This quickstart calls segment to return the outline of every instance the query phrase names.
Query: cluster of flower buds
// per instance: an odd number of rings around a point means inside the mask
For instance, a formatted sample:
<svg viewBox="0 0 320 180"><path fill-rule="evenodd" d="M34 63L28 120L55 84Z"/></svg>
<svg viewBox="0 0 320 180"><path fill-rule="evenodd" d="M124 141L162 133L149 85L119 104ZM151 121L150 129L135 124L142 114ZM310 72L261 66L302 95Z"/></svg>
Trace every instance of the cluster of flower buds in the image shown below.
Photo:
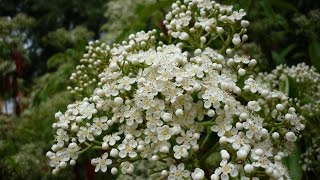
<svg viewBox="0 0 320 180"><path fill-rule="evenodd" d="M129 41L124 41L120 44L113 44L112 48L110 46L100 42L99 40L89 42L89 44L86 48L87 52L80 61L80 65L76 66L76 70L70 77L70 81L72 82L72 86L68 86L68 90L73 94L79 97L86 97L92 94L94 90L97 86L101 87L103 83L104 79L101 81L97 80L102 78L98 77L110 63L110 59L115 56L119 58L123 58L129 53L137 52L141 50L146 50L150 48L154 48L156 44L155 38L156 32L154 29L154 31L144 32L138 32L137 34L129 36ZM112 67L116 67L118 62L113 62Z"/></svg>
<svg viewBox="0 0 320 180"><path fill-rule="evenodd" d="M293 97L289 99L290 103L298 109L304 117L309 117L320 116L320 75L314 67L307 66L304 62L295 66L289 67L284 65L280 65L270 73L260 73L258 78L262 81L266 82L270 88L280 90L289 95L290 93ZM290 92L290 85L294 91L296 92Z"/></svg>
<svg viewBox="0 0 320 180"><path fill-rule="evenodd" d="M209 0L185 0L172 4L172 11L167 14L165 23L168 29L169 38L176 38L181 40L166 44L157 40L156 31L142 32L129 36L129 40L111 47L95 43L89 44L88 51L82 61L81 72L71 76L78 84L79 88L96 78L95 83L90 85L90 89L82 93L81 99L69 105L64 113L56 113L57 122L53 124L56 142L47 154L54 173L58 172L69 164L74 165L79 155L90 150L97 150L98 157L92 159L91 163L95 166L95 170L105 172L109 170L113 174L133 174L135 170L135 162L146 160L152 162L158 162L162 164L152 173L161 178L174 179L227 179L231 176L246 179L256 178L286 179L290 176L281 160L291 153L298 134L304 127L294 107L290 107L289 99L284 93L277 91L258 81L250 69L256 65L257 61L246 56L238 56L235 50L248 37L244 34L249 23L241 18L246 14L243 10L233 11L231 6L224 6ZM221 45L218 49L215 45Z"/></svg>
<svg viewBox="0 0 320 180"><path fill-rule="evenodd" d="M249 38L246 34L249 23L248 21L242 19L246 14L242 8L239 11L233 10L233 7L220 4L210 0L184 0L183 2L179 1L172 4L172 11L166 14L164 24L168 30L168 34L174 38L181 40L184 45L187 46L203 48L210 46L214 46L219 52L223 54L225 53L230 54L244 43Z"/></svg>

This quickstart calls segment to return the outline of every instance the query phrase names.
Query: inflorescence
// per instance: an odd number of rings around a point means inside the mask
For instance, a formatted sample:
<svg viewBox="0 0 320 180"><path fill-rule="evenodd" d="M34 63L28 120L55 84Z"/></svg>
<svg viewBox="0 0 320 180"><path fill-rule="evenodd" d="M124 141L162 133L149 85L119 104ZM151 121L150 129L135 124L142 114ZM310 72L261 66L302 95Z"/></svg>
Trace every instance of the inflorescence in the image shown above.
<svg viewBox="0 0 320 180"><path fill-rule="evenodd" d="M300 117L286 94L271 87L258 80L252 70L258 62L254 59L236 54L237 50L248 38L246 33L249 22L242 18L247 14L242 10L233 10L232 6L222 5L210 0L183 0L172 4L172 11L165 16L164 24L168 31L160 34L155 30L130 35L128 41L110 46L98 41L89 43L88 51L81 60L81 64L70 78L74 85L68 88L79 100L69 105L66 111L56 113L57 122L52 125L56 132L55 143L47 154L55 175L68 164L74 165L79 155L89 150L96 151L98 156L92 158L91 162L95 167L95 171L109 171L113 174L134 174L135 162L146 160L160 163L159 168L153 172L156 176L171 179L229 179L229 177L237 177L243 179L260 179L258 178L285 179L291 178L282 160L293 151L294 143L304 126L300 121Z"/></svg>

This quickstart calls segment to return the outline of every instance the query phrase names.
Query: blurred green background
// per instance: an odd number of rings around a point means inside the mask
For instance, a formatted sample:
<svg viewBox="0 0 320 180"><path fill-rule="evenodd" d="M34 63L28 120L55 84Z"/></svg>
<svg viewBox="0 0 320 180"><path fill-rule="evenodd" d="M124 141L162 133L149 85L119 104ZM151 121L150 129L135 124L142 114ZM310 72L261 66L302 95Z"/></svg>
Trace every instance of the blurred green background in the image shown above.
<svg viewBox="0 0 320 180"><path fill-rule="evenodd" d="M55 177L51 175L51 170L45 155L53 141L53 134L51 125L54 121L54 112L63 111L73 100L67 89L69 77L79 63L82 56L85 52L87 43L93 40L99 40L110 44L124 40L131 33L142 30L157 29L165 31L162 21L165 14L173 0L95 0L88 1L71 0L0 0L0 122L0 179L101 179L110 176L106 174L94 174L89 162L81 158L76 166L64 170L61 175ZM270 71L280 64L294 65L303 62L316 67L320 71L320 1L304 0L224 0L223 4L232 4L236 9L243 8L247 13L246 17L251 23L249 30L249 42L241 50L259 61L259 67L261 71ZM300 153L305 150L303 140L298 146L297 152L288 161L290 171L294 179L314 179L318 177L319 167L312 171L303 172L299 163Z"/></svg>

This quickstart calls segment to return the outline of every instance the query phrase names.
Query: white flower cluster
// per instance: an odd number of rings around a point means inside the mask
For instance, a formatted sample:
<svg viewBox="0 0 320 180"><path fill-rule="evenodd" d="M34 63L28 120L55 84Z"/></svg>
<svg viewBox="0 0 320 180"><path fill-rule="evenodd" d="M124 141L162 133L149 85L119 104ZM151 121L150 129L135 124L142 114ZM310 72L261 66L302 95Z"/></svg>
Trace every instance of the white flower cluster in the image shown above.
<svg viewBox="0 0 320 180"><path fill-rule="evenodd" d="M320 149L320 139L318 138L320 134L320 129L314 125L319 123L318 119L320 118L320 75L315 68L302 63L295 66L289 67L282 65L279 66L274 70L270 73L261 73L258 78L262 81L269 83L269 87L273 89L278 89L283 91L288 94L292 94L293 97L289 99L289 103L297 109L305 119L306 132L305 130L301 137L305 139L300 143L303 143L305 148L304 152L301 156L302 160L301 161L303 169L307 171L311 171L319 167Z"/></svg>
<svg viewBox="0 0 320 180"><path fill-rule="evenodd" d="M309 138L308 140L310 141L305 151L301 156L301 160L302 168L304 171L318 171L320 166L319 167L320 157L320 137L318 136L316 137L311 137L311 142Z"/></svg>
<svg viewBox="0 0 320 180"><path fill-rule="evenodd" d="M190 179L201 180L206 178L217 179L229 179L229 177L253 178L288 179L289 175L281 160L291 152L298 133L304 128L294 108L289 106L288 97L279 91L274 91L255 80L255 76L251 74L251 69L256 65L257 61L248 57L236 55L234 50L246 39L244 34L249 23L241 19L245 14L243 10L233 11L231 6L226 6L207 0L186 0L182 2L178 1L172 5L173 10L166 15L169 38L178 38L183 41L165 44L156 40L156 31L142 32L129 36L129 41L125 41L112 47L97 43L90 44L80 66L81 72L71 76L79 85L84 87L87 81L93 81L92 76L96 77L96 83L92 92L69 87L72 91L84 94L84 98L68 106L65 112L56 114L57 122L52 126L56 131L56 143L47 154L54 173L67 166L67 162L74 165L78 155L88 150L100 149L101 156L91 160L97 171L106 172L109 168L112 174L132 174L135 168L134 162L144 160L163 163L163 168L155 172L162 178L175 179ZM98 74L91 75L89 69L96 69ZM221 49L216 49L214 44L222 44ZM219 162L209 161L213 155ZM230 47L229 42L235 44ZM240 33L235 30L241 29Z"/></svg>

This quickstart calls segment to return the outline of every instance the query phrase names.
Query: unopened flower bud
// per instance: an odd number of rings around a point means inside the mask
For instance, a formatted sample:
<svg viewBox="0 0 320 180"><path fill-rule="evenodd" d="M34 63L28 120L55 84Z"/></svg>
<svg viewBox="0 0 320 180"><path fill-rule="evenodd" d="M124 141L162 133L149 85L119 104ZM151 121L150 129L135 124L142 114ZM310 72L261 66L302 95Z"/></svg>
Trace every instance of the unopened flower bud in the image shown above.
<svg viewBox="0 0 320 180"><path fill-rule="evenodd" d="M241 22L241 26L245 28L249 26L249 21L243 20Z"/></svg>
<svg viewBox="0 0 320 180"><path fill-rule="evenodd" d="M180 36L179 35L179 39L184 40L188 40L189 38L189 36L186 32L182 32Z"/></svg>
<svg viewBox="0 0 320 180"><path fill-rule="evenodd" d="M221 158L225 160L229 160L230 158L230 154L225 150L221 150L221 152L220 150Z"/></svg>
<svg viewBox="0 0 320 180"><path fill-rule="evenodd" d="M113 148L110 152L110 156L115 158L118 157L119 151L117 149Z"/></svg>
<svg viewBox="0 0 320 180"><path fill-rule="evenodd" d="M161 176L167 176L168 175L168 171L166 170L162 170L161 172Z"/></svg>
<svg viewBox="0 0 320 180"><path fill-rule="evenodd" d="M222 34L224 31L225 30L221 27L217 27L216 29L218 34Z"/></svg>
<svg viewBox="0 0 320 180"><path fill-rule="evenodd" d="M254 169L253 165L249 164L246 164L244 167L244 171L247 173L251 173L255 170Z"/></svg>
<svg viewBox="0 0 320 180"><path fill-rule="evenodd" d="M238 70L238 74L241 76L244 76L246 74L246 70L241 68Z"/></svg>
<svg viewBox="0 0 320 180"><path fill-rule="evenodd" d="M118 106L122 105L123 103L123 99L120 97L116 97L114 100L115 105Z"/></svg>
<svg viewBox="0 0 320 180"><path fill-rule="evenodd" d="M234 45L239 45L241 42L240 35L239 34L235 34L233 37L232 42Z"/></svg>
<svg viewBox="0 0 320 180"><path fill-rule="evenodd" d="M243 160L244 158L245 160L248 154L247 152L241 149L237 151L237 157L238 159L242 159Z"/></svg>
<svg viewBox="0 0 320 180"><path fill-rule="evenodd" d="M211 109L209 110L208 110L207 114L209 117L213 117L215 115L215 111Z"/></svg>
<svg viewBox="0 0 320 180"><path fill-rule="evenodd" d="M285 136L287 140L291 142L295 142L297 138L297 136L292 132L287 132Z"/></svg>
<svg viewBox="0 0 320 180"><path fill-rule="evenodd" d="M284 119L288 121L291 121L293 119L293 115L291 114L286 114Z"/></svg>
<svg viewBox="0 0 320 180"><path fill-rule="evenodd" d="M70 165L74 166L76 163L76 161L72 159L70 162Z"/></svg>
<svg viewBox="0 0 320 180"><path fill-rule="evenodd" d="M175 115L179 117L179 116L183 115L183 110L182 109L178 109L175 111Z"/></svg>
<svg viewBox="0 0 320 180"><path fill-rule="evenodd" d="M102 145L102 149L106 150L107 148L108 150L109 146L107 142L103 142Z"/></svg>
<svg viewBox="0 0 320 180"><path fill-rule="evenodd" d="M273 132L272 134L272 138L275 139L279 139L280 136L278 132Z"/></svg>
<svg viewBox="0 0 320 180"><path fill-rule="evenodd" d="M202 36L200 39L200 40L203 45L206 41L206 37Z"/></svg>
<svg viewBox="0 0 320 180"><path fill-rule="evenodd" d="M277 104L276 107L277 111L281 112L282 111L284 110L284 106L281 104Z"/></svg>
<svg viewBox="0 0 320 180"><path fill-rule="evenodd" d="M115 167L114 166L111 170L111 174L114 175L116 175L118 173L118 169Z"/></svg>

